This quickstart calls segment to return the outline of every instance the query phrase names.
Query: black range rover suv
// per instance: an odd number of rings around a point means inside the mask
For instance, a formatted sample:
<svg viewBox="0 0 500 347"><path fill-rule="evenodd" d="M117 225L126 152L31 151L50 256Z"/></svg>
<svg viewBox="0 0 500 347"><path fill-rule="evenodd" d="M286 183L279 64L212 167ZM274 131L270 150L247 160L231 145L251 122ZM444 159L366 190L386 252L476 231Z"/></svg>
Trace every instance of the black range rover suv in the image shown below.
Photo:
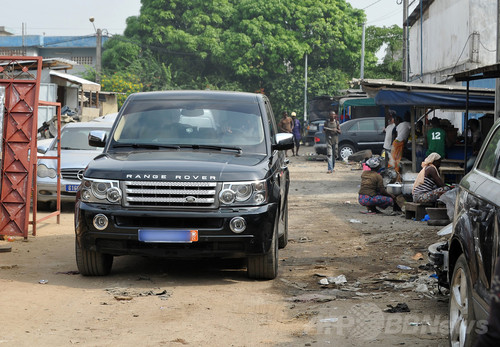
<svg viewBox="0 0 500 347"><path fill-rule="evenodd" d="M283 150L293 148L292 134L278 134L269 99L261 94L203 91L170 91L133 94L126 100L107 139L105 132L94 131L88 136L91 145L104 147L104 151L87 166L77 196L75 219L76 237L76 261L81 275L107 275L111 270L114 256L132 254L171 257L246 257L248 277L258 279L274 279L278 269L278 248L286 247L288 236L288 204L289 174Z"/></svg>

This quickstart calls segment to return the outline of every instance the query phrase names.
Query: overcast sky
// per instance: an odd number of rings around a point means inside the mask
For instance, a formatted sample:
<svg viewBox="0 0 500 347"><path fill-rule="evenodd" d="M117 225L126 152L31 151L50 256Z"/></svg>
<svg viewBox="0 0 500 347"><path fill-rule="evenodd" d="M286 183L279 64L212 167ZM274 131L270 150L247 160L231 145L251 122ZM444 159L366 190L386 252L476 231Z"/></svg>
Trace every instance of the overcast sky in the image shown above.
<svg viewBox="0 0 500 347"><path fill-rule="evenodd" d="M22 35L22 26L24 22L27 29L26 33L32 35L62 36L71 35L91 35L95 33L94 28L89 18L94 17L95 28L107 29L109 34L122 34L126 26L126 17L138 15L140 10L140 0L86 0L82 1L70 0L23 0L19 2L12 0L2 0L0 20L0 26L4 26L6 30L16 35ZM355 8L364 9L367 15L367 25L388 26L395 24L402 26L402 5L396 4L402 0L347 0Z"/></svg>

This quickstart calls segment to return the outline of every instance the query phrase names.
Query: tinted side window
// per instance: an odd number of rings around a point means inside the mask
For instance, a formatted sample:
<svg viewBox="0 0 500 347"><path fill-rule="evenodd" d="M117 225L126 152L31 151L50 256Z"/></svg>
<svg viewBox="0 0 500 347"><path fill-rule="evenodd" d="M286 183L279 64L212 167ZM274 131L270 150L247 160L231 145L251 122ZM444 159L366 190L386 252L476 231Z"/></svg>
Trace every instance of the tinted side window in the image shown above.
<svg viewBox="0 0 500 347"><path fill-rule="evenodd" d="M277 128L271 106L268 100L265 100L265 104L268 121L269 132L271 136L271 143L275 144L275 135L277 132Z"/></svg>
<svg viewBox="0 0 500 347"><path fill-rule="evenodd" d="M488 143L477 167L477 169L486 173L491 174L493 173L493 169L495 169L500 155L500 127L495 130L495 132ZM495 176L499 177L498 169L496 169Z"/></svg>
<svg viewBox="0 0 500 347"><path fill-rule="evenodd" d="M373 121L371 120L362 120L358 122L359 130L362 131L373 131L375 130Z"/></svg>
<svg viewBox="0 0 500 347"><path fill-rule="evenodd" d="M380 129L384 129L385 127L385 119L383 118L379 119L377 119L375 120L377 128Z"/></svg>

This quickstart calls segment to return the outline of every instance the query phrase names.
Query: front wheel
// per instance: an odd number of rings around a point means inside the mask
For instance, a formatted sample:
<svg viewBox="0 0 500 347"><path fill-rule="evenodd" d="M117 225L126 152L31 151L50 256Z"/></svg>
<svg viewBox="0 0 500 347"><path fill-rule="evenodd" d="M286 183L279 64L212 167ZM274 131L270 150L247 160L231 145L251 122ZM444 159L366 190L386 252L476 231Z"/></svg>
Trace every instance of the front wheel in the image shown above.
<svg viewBox="0 0 500 347"><path fill-rule="evenodd" d="M348 144L341 144L339 147L339 156L343 161L347 161L349 157L350 156L355 153L355 149L352 145Z"/></svg>
<svg viewBox="0 0 500 347"><path fill-rule="evenodd" d="M113 262L113 256L109 254L104 254L100 252L89 250L82 249L75 239L75 250L77 266L80 273L85 276L105 276L109 274L111 270Z"/></svg>
<svg viewBox="0 0 500 347"><path fill-rule="evenodd" d="M269 250L266 254L249 256L247 260L247 274L249 278L257 279L262 280L270 280L276 278L278 270L278 241L279 213L277 213L274 228L271 245Z"/></svg>
<svg viewBox="0 0 500 347"><path fill-rule="evenodd" d="M475 328L470 325L475 323L475 317L473 309L471 280L470 273L464 254L462 254L456 261L450 285L449 316L449 331L450 337L449 341L451 346L472 346L475 336Z"/></svg>

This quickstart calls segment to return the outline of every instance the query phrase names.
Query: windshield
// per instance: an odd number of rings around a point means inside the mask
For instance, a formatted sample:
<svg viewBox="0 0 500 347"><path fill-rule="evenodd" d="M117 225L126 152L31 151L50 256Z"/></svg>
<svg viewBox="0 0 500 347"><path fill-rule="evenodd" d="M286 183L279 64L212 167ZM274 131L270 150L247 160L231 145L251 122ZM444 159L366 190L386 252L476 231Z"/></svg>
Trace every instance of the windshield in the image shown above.
<svg viewBox="0 0 500 347"><path fill-rule="evenodd" d="M129 104L123 112L113 136L112 148L123 148L129 145L136 147L146 147L150 145L158 145L158 148L183 148L188 147L198 149L222 150L239 149L244 153L266 153L264 131L258 105L249 103L232 103L221 101L199 100L142 100Z"/></svg>
<svg viewBox="0 0 500 347"><path fill-rule="evenodd" d="M101 130L105 131L109 136L110 129L100 128L73 128L63 128L61 132L61 150L102 150L102 148L95 147L88 145L88 137L89 133L93 130ZM57 149L57 141L54 141L52 149Z"/></svg>

